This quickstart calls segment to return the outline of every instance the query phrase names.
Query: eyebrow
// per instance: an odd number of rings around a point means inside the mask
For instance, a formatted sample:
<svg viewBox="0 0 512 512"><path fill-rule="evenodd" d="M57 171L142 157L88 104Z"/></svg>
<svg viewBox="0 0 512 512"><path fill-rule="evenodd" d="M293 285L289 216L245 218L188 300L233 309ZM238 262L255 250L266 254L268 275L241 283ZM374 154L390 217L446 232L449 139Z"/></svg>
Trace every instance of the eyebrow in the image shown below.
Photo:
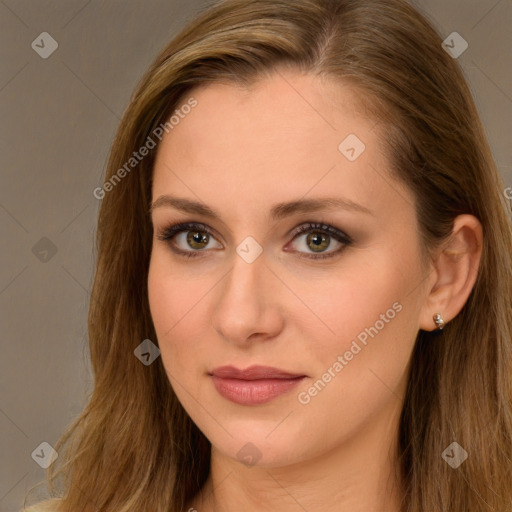
<svg viewBox="0 0 512 512"><path fill-rule="evenodd" d="M270 219L274 221L282 219L296 214L314 212L318 211L339 209L358 212L374 216L373 212L364 206L347 199L338 197L328 197L324 198L319 198L303 199L287 202L278 203L272 206L270 213ZM167 207L171 207L186 213L197 214L221 221L221 216L216 211L203 203L183 198L167 195L162 195L155 200L151 205L149 209L150 215L156 208Z"/></svg>

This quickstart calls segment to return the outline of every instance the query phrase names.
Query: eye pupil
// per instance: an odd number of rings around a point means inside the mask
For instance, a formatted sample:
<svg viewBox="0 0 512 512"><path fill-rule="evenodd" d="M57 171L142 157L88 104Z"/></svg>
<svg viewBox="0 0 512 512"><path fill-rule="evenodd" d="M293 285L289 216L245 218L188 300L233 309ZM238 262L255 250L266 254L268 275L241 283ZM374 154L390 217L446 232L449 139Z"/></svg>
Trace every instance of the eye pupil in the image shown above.
<svg viewBox="0 0 512 512"><path fill-rule="evenodd" d="M208 239L208 235L204 235L199 232L194 232L190 231L187 237L187 241L191 247L197 248L195 244L201 245L200 244L202 243L206 243L207 245ZM199 248L205 248L201 246L200 246Z"/></svg>
<svg viewBox="0 0 512 512"><path fill-rule="evenodd" d="M307 238L307 243L313 242L314 246L310 248L316 252L318 252L326 248L329 246L329 243L324 243L328 240L327 239L325 235L318 233L314 233L316 234L309 234Z"/></svg>

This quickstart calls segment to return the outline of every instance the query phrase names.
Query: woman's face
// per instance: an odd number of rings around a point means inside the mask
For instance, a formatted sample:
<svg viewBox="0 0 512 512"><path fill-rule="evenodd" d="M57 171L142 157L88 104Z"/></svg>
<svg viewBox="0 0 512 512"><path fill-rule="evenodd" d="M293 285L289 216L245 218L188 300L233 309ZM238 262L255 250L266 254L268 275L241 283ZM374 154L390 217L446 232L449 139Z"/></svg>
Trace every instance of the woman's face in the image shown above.
<svg viewBox="0 0 512 512"><path fill-rule="evenodd" d="M389 175L389 165L379 150L378 139L387 135L354 104L355 96L348 86L284 70L245 89L232 85L214 84L194 90L191 95L197 102L165 135L159 148L154 170L152 219L155 233L148 279L150 306L163 364L177 397L195 423L223 457L274 467L310 459L372 434L382 444L382 435L398 417L406 383L406 372L429 286L428 274L421 268L418 230L412 193ZM214 369L227 365L243 370L254 365L270 366L302 378L242 381L211 376ZM167 240L160 240L157 236L178 223L196 223ZM188 201L186 209L163 199L164 195ZM297 234L296 229L312 223L310 229ZM203 212L190 206L198 201L203 205ZM341 202L329 204L328 198Z"/></svg>

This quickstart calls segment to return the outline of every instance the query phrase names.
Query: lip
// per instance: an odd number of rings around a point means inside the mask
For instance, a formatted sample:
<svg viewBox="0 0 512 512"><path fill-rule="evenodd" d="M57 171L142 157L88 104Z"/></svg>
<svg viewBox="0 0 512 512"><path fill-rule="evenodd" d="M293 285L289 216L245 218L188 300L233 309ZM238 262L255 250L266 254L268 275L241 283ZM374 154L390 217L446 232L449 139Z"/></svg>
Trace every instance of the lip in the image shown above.
<svg viewBox="0 0 512 512"><path fill-rule="evenodd" d="M242 370L232 366L225 366L217 368L210 373L214 385L221 396L235 403L243 405L256 405L266 403L296 387L307 375L295 374L271 367L255 365Z"/></svg>
<svg viewBox="0 0 512 512"><path fill-rule="evenodd" d="M306 375L302 374L292 373L273 367L257 365L253 365L243 370L237 368L233 366L223 366L215 369L209 374L211 375L222 378L246 380L277 379L291 379L299 377L305 377Z"/></svg>

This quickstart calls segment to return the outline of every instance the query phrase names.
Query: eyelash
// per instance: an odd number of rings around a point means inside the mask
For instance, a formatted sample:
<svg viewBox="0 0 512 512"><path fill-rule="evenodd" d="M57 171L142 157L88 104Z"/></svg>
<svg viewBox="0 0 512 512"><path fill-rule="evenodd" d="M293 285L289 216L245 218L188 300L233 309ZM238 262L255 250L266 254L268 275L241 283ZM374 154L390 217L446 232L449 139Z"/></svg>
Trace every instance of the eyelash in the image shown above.
<svg viewBox="0 0 512 512"><path fill-rule="evenodd" d="M324 254L308 254L298 251L299 257L315 260L321 260L334 257L339 254L347 247L353 244L353 239L348 235L332 226L323 224L309 222L302 225L293 232L293 241L302 234L311 232L325 234L333 238L344 245L338 250ZM186 258L192 258L201 257L202 250L196 250L184 251L171 245L172 240L177 235L183 232L191 231L202 232L206 233L214 238L214 234L210 228L204 224L200 223L178 223L180 224L171 225L164 229L157 235L157 239L168 242L174 252L179 255Z"/></svg>

